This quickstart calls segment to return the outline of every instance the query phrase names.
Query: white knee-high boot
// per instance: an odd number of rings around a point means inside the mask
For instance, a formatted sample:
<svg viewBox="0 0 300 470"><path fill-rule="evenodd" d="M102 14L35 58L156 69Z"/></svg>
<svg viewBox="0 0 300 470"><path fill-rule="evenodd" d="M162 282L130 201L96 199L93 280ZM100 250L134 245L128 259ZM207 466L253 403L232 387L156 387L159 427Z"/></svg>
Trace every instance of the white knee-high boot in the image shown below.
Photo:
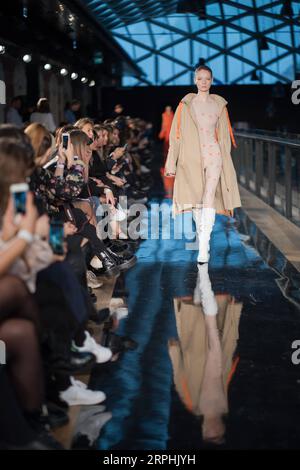
<svg viewBox="0 0 300 470"><path fill-rule="evenodd" d="M198 265L198 273L196 287L194 291L193 301L195 305L201 304L205 315L213 316L217 315L218 311L218 305L214 293L212 289L211 283L208 272L208 264L206 263L202 265Z"/></svg>
<svg viewBox="0 0 300 470"><path fill-rule="evenodd" d="M197 261L205 263L209 261L210 238L212 230L214 225L215 219L215 214L216 212L214 208L202 208L200 217L199 232L197 227L198 236L199 240L199 251Z"/></svg>
<svg viewBox="0 0 300 470"><path fill-rule="evenodd" d="M193 217L196 227L197 236L199 236L200 231L201 227L201 218L202 208L194 208L192 211Z"/></svg>

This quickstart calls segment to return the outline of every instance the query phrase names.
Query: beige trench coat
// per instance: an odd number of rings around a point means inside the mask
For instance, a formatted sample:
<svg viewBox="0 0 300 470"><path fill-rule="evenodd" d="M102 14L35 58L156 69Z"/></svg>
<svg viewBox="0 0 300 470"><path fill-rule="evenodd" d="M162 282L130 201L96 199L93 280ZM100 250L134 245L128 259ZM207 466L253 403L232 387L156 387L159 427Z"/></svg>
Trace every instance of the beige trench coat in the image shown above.
<svg viewBox="0 0 300 470"><path fill-rule="evenodd" d="M175 179L173 197L173 216L181 212L190 210L196 207L201 207L204 189L204 171L202 163L201 152L200 139L195 117L192 111L192 101L196 94L194 93L188 93L182 100L175 113L170 134L170 144L165 169L165 175L168 173L175 173ZM226 107L227 101L220 96L212 93L210 96L215 99L219 107L219 117L217 125L217 136L221 151L223 162L221 176L217 187L215 196L214 207L218 213L229 214L233 215L233 209L241 206L240 196L237 181L236 174L231 157L231 146L230 125Z"/></svg>
<svg viewBox="0 0 300 470"><path fill-rule="evenodd" d="M207 326L202 308L202 306L184 302L180 299L174 299L174 305L178 339L169 342L169 353L173 367L174 381L176 389L182 401L191 412L196 415L202 415L201 402L201 397L203 390L203 378L208 357L209 343ZM218 314L215 318L220 334L221 360L221 370L219 371L223 381L225 393L227 397L227 389L235 368L237 361L233 359L239 336L239 325L243 304L237 301L228 294L218 295L215 296L218 306ZM217 362L215 365L215 372L218 372Z"/></svg>

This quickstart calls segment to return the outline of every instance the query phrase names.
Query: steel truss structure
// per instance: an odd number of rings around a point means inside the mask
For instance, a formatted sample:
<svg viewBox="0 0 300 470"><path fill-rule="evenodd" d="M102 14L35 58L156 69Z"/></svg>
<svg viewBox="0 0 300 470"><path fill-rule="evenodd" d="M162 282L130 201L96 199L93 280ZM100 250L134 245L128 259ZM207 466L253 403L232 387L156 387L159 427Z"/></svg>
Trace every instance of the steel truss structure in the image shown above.
<svg viewBox="0 0 300 470"><path fill-rule="evenodd" d="M123 84L132 86L143 85L187 85L193 83L193 71L199 61L208 65L213 69L216 83L225 84L273 83L278 81L288 83L295 79L300 70L300 1L295 2L260 0L243 0L205 1L206 9L205 18L201 19L194 14L176 14L177 0L83 0L98 21L111 31L120 44L144 72L143 78L124 77ZM291 7L287 14L283 8L287 6Z"/></svg>

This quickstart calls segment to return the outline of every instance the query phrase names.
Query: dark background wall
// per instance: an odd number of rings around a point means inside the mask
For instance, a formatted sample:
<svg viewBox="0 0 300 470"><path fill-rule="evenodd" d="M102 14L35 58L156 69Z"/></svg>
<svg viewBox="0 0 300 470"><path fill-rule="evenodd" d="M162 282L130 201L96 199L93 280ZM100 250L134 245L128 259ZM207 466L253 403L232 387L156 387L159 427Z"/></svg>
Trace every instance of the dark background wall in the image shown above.
<svg viewBox="0 0 300 470"><path fill-rule="evenodd" d="M246 121L253 128L286 130L300 134L300 105L294 105L291 100L292 93L296 90L292 90L290 86L283 85L279 85L281 97L276 96L276 91L273 85L233 85L225 86L213 86L210 92L222 95L229 103L228 107L230 116L232 123L239 121ZM114 105L119 102L123 104L125 108L125 114L138 117L142 117L153 122L156 132L160 124L160 118L165 106L169 104L175 109L178 103L183 96L190 92L195 92L195 87L176 86L172 87L147 87L117 88L102 88L102 112L103 116L110 116L112 112ZM273 116L268 115L268 109L272 100Z"/></svg>

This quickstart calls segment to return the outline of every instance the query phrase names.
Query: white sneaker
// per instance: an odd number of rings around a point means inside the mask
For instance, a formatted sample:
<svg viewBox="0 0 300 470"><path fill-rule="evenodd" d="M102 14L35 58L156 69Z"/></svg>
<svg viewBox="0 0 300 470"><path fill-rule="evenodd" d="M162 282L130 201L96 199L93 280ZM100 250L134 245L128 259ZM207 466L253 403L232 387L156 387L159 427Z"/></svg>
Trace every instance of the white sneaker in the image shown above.
<svg viewBox="0 0 300 470"><path fill-rule="evenodd" d="M91 266L95 269L100 269L104 266L103 265L100 259L96 256L94 256L90 262L90 266Z"/></svg>
<svg viewBox="0 0 300 470"><path fill-rule="evenodd" d="M104 363L110 360L112 356L112 351L108 348L104 347L96 342L86 330L85 333L86 338L83 344L84 345L80 347L76 346L73 342L73 346L76 351L81 352L89 352L95 355L97 364L98 363Z"/></svg>
<svg viewBox="0 0 300 470"><path fill-rule="evenodd" d="M87 389L87 384L86 384L81 381L76 379L72 376L70 378L71 384L79 387L85 389Z"/></svg>
<svg viewBox="0 0 300 470"><path fill-rule="evenodd" d="M59 393L60 398L64 401L70 406L77 405L94 405L102 402L106 399L106 395L101 391L93 391L82 387L75 384L74 386L73 384L65 390Z"/></svg>
<svg viewBox="0 0 300 470"><path fill-rule="evenodd" d="M103 284L103 282L98 281L98 280L96 276L93 272L88 270L86 275L88 287L95 289L100 288Z"/></svg>
<svg viewBox="0 0 300 470"><path fill-rule="evenodd" d="M121 320L127 317L128 315L128 308L126 307L118 307L118 308L111 311L111 315L113 315L117 320Z"/></svg>
<svg viewBox="0 0 300 470"><path fill-rule="evenodd" d="M119 307L123 307L124 305L124 300L122 298L112 297L109 304L109 308L112 310L114 310L118 308Z"/></svg>
<svg viewBox="0 0 300 470"><path fill-rule="evenodd" d="M122 209L123 208L119 205L115 210L114 212L110 214L110 219L114 221L120 221L118 222L124 221L127 217L127 216L126 212Z"/></svg>

